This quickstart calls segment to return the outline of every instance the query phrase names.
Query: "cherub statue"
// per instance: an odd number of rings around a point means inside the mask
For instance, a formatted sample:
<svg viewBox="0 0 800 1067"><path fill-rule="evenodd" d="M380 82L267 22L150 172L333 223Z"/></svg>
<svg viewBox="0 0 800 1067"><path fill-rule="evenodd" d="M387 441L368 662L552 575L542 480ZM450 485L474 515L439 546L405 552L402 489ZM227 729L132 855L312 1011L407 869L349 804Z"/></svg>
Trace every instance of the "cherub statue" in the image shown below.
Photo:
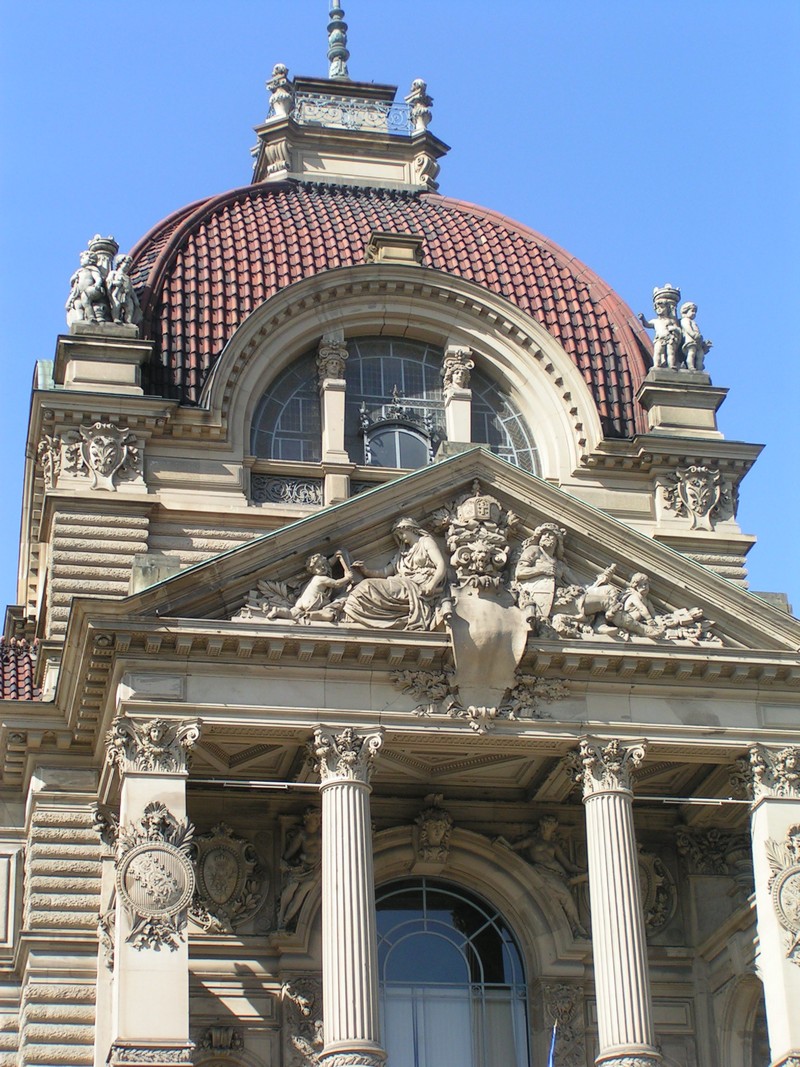
<svg viewBox="0 0 800 1067"><path fill-rule="evenodd" d="M132 259L131 255L124 255L117 258L114 268L108 274L106 282L114 322L138 325L142 317L141 309L138 297L129 274Z"/></svg>
<svg viewBox="0 0 800 1067"><path fill-rule="evenodd" d="M668 284L660 288L655 287L653 291L653 300L656 317L648 320L642 313L638 316L644 327L654 329L654 358L656 367L667 367L677 370L681 364L682 350L682 336L681 327L676 318L676 308L681 292Z"/></svg>
<svg viewBox="0 0 800 1067"><path fill-rule="evenodd" d="M313 622L334 622L338 620L343 602L331 602L334 592L352 584L355 580L345 553L338 549L332 558L340 563L344 572L342 578L333 578L330 561L320 553L314 553L306 559L306 570L312 577L305 585L294 603L288 606L275 604L267 614L266 619L283 619L294 622L306 623Z"/></svg>
<svg viewBox="0 0 800 1067"><path fill-rule="evenodd" d="M704 371L704 357L714 343L704 338L695 321L698 306L692 302L686 302L681 307L680 311L681 317L680 324L682 333L683 355L688 370L699 371Z"/></svg>
<svg viewBox="0 0 800 1067"><path fill-rule="evenodd" d="M107 322L111 319L107 291L96 253L87 250L80 254L80 266L70 279L71 290L65 306L67 313L67 321L68 325L78 322Z"/></svg>

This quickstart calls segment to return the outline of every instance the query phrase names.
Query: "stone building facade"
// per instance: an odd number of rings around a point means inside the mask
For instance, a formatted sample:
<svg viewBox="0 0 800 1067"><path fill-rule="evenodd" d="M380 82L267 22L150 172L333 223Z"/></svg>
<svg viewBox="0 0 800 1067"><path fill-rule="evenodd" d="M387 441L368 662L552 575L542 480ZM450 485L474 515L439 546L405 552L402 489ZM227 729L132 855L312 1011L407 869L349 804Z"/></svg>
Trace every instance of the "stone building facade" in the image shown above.
<svg viewBox="0 0 800 1067"><path fill-rule="evenodd" d="M250 185L175 212L121 258L112 237L92 238L71 281L67 325L53 364L39 365L31 406L18 605L8 609L2 648L0 907L0 1063L7 1065L199 1064L234 1067L493 1067L563 1067L797 1067L800 1061L800 831L799 624L778 602L748 592L744 560L753 540L736 523L737 490L760 448L724 439L715 417L727 391L711 383L695 313L671 284L654 290L654 318L641 322L605 283L556 244L494 212L439 195L436 178L447 146L429 131L432 101L421 81L398 103L394 87L350 80L342 10L332 6L328 79L294 78L276 65Z"/></svg>

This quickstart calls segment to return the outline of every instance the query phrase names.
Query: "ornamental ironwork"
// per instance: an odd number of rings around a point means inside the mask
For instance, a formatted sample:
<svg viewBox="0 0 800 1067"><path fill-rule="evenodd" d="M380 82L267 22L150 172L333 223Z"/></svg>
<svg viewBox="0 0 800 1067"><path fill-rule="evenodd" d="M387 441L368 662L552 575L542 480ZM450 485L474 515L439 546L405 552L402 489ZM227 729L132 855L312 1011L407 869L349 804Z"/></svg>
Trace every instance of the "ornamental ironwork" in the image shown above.
<svg viewBox="0 0 800 1067"><path fill-rule="evenodd" d="M303 479L279 477L254 473L251 477L251 499L256 503L277 503L297 505L318 506L323 504L323 479Z"/></svg>

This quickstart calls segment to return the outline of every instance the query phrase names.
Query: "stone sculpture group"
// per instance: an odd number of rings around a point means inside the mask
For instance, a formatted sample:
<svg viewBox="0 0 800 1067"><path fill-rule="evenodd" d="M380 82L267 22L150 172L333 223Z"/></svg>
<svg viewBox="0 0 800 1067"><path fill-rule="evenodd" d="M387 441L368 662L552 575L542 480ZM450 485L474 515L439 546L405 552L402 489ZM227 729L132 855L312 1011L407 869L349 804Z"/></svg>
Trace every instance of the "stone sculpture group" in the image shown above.
<svg viewBox="0 0 800 1067"><path fill-rule="evenodd" d="M697 304L687 301L680 307L680 321L676 313L677 305L681 298L681 291L668 284L653 289L653 301L656 317L648 320L642 313L639 317L643 325L654 330L654 361L657 368L703 372L705 356L712 346L712 342L704 338L696 322Z"/></svg>
<svg viewBox="0 0 800 1067"><path fill-rule="evenodd" d="M103 238L98 233L88 243L87 249L81 253L79 266L70 279L70 292L66 303L67 323L70 327L80 322L96 324L111 323L139 326L142 318L140 303L129 273L132 262L130 255L117 256L119 245L111 236Z"/></svg>

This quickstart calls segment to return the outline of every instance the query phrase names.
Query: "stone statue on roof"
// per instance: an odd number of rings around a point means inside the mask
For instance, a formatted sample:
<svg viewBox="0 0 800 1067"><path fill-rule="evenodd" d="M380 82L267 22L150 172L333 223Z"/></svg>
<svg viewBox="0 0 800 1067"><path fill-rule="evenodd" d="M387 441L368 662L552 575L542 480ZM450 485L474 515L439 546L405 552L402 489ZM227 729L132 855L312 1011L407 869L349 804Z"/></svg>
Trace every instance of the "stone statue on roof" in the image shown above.
<svg viewBox="0 0 800 1067"><path fill-rule="evenodd" d="M87 250L80 254L80 265L70 279L71 289L65 306L67 314L67 324L71 326L78 322L98 323L111 321L111 312L105 282L99 266L97 253Z"/></svg>
<svg viewBox="0 0 800 1067"><path fill-rule="evenodd" d="M656 368L678 369L682 362L682 336L681 327L677 320L676 307L681 295L679 290L667 284L661 288L655 287L653 291L653 302L656 315L653 319L646 319L643 314L638 315L643 326L654 330L654 359Z"/></svg>
<svg viewBox="0 0 800 1067"><path fill-rule="evenodd" d="M138 325L143 317L138 297L129 273L133 258L129 255L118 256L114 266L107 276L106 283L113 321L117 323Z"/></svg>
<svg viewBox="0 0 800 1067"><path fill-rule="evenodd" d="M686 369L696 371L704 371L704 358L706 354L712 347L712 342L704 338L695 320L698 305L692 302L686 302L681 307L680 311L681 317L680 322L682 334L682 346Z"/></svg>

